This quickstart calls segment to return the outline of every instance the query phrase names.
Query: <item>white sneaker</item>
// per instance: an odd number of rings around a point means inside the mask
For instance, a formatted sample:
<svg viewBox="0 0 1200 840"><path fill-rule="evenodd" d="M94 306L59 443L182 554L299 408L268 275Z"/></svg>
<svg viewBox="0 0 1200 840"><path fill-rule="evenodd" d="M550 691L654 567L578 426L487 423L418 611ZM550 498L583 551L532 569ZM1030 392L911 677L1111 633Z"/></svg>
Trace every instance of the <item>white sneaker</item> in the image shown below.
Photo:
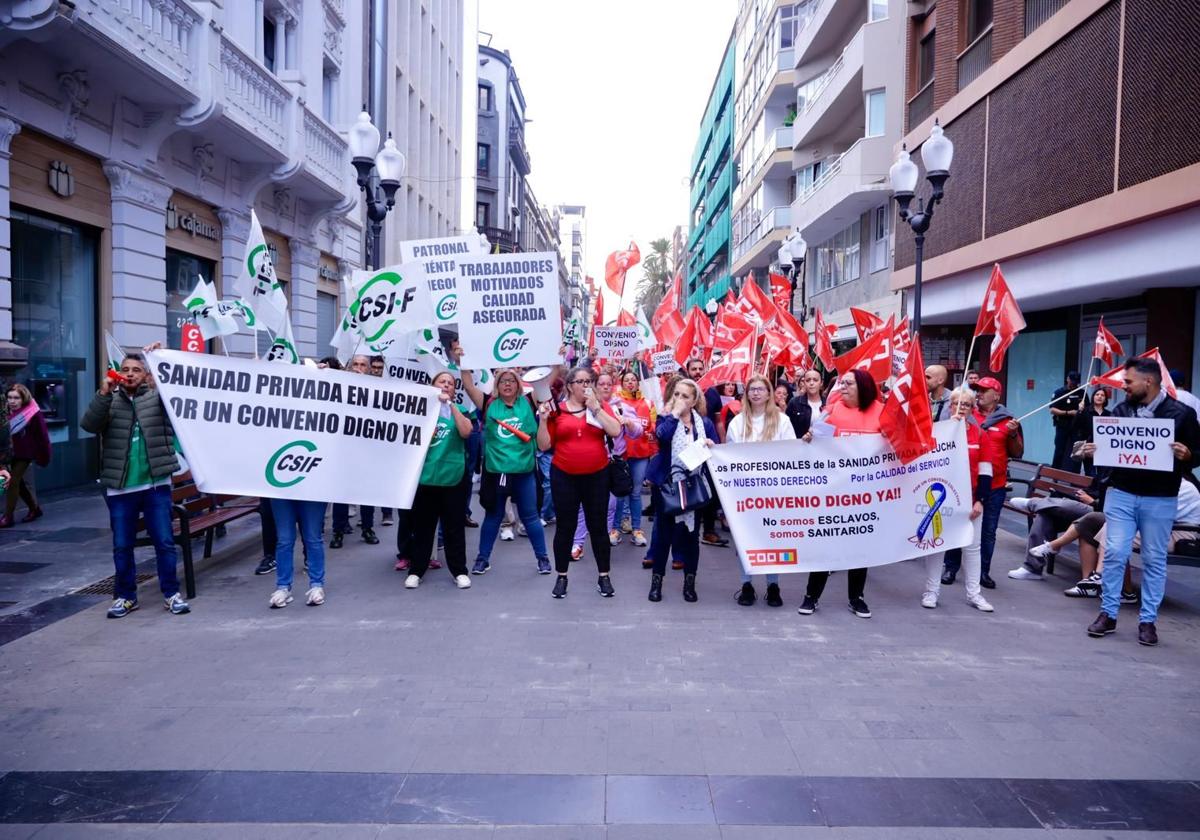
<svg viewBox="0 0 1200 840"><path fill-rule="evenodd" d="M465 574L454 577L456 584L459 589L468 589L472 586L469 576Z"/></svg>
<svg viewBox="0 0 1200 840"><path fill-rule="evenodd" d="M993 612L994 610L993 606L981 595L976 595L967 597L967 602L981 612Z"/></svg>
<svg viewBox="0 0 1200 840"><path fill-rule="evenodd" d="M406 577L404 584L406 589L414 589L418 588L421 582L421 578L415 574L411 574Z"/></svg>
<svg viewBox="0 0 1200 840"><path fill-rule="evenodd" d="M921 602L922 607L929 609L935 609L938 604L938 595L932 592L925 592L922 597Z"/></svg>
<svg viewBox="0 0 1200 840"><path fill-rule="evenodd" d="M281 588L274 591L270 598L269 603L270 608L275 609L280 609L285 607L294 600L290 590Z"/></svg>
<svg viewBox="0 0 1200 840"><path fill-rule="evenodd" d="M522 522L518 522L516 526L516 532L518 536L524 537L528 536L527 530Z"/></svg>
<svg viewBox="0 0 1200 840"><path fill-rule="evenodd" d="M1043 542L1043 543L1028 550L1028 554L1033 557L1043 559L1055 556L1056 553L1049 542Z"/></svg>
<svg viewBox="0 0 1200 840"><path fill-rule="evenodd" d="M1023 565L1008 572L1008 577L1017 580L1043 580L1043 574L1034 572Z"/></svg>
<svg viewBox="0 0 1200 840"><path fill-rule="evenodd" d="M307 591L306 598L306 604L309 606L321 606L325 601L325 596L323 587L318 586L314 586Z"/></svg>
<svg viewBox="0 0 1200 840"><path fill-rule="evenodd" d="M513 541L515 537L513 529L511 526L502 526L500 530L499 537L500 541Z"/></svg>
<svg viewBox="0 0 1200 840"><path fill-rule="evenodd" d="M1025 497L1013 497L1008 500L1008 506L1029 514L1030 508L1033 499Z"/></svg>

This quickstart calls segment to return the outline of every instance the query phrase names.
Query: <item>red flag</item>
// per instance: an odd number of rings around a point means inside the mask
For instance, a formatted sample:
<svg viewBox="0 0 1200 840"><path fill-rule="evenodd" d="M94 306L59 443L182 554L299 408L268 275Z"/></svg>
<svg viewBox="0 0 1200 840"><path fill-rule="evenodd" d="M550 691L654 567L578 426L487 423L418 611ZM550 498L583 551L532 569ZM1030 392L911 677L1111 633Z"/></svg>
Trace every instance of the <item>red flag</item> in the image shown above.
<svg viewBox="0 0 1200 840"><path fill-rule="evenodd" d="M606 260L605 273L605 281L608 287L620 298L623 294L626 272L640 262L640 252L636 243L631 242L628 250L620 251L615 251L609 254Z"/></svg>
<svg viewBox="0 0 1200 840"><path fill-rule="evenodd" d="M1157 347L1148 350L1135 358L1143 358L1152 359L1158 363L1162 379L1162 387L1172 398L1176 398L1176 389L1174 383ZM1094 386L1102 385L1117 389L1124 388L1124 364L1105 373L1091 379L1090 384Z"/></svg>
<svg viewBox="0 0 1200 840"><path fill-rule="evenodd" d="M754 325L735 310L730 309L723 304L719 311L714 327L712 341L713 349L723 352L729 350L748 331L753 332Z"/></svg>
<svg viewBox="0 0 1200 840"><path fill-rule="evenodd" d="M719 363L715 365L700 378L698 385L702 391L725 382L733 382L744 383L753 373L756 337L754 331L749 331L723 357Z"/></svg>
<svg viewBox="0 0 1200 840"><path fill-rule="evenodd" d="M1115 363L1115 357L1125 355L1124 349L1119 341L1103 324L1103 318L1101 317L1095 342L1093 357L1101 360L1106 365L1112 367Z"/></svg>
<svg viewBox="0 0 1200 840"><path fill-rule="evenodd" d="M1020 331L1025 328L1026 323L1013 295L1009 289L998 264L994 265L976 324L974 335L993 334L989 364L991 370L998 371L1002 368L1006 351Z"/></svg>
<svg viewBox="0 0 1200 840"><path fill-rule="evenodd" d="M789 301L791 294L791 284L785 276L775 273L769 273L769 284L773 301L780 311L789 309Z"/></svg>
<svg viewBox="0 0 1200 840"><path fill-rule="evenodd" d="M736 298L733 291L732 286L727 289L727 293L724 300L724 304L730 307L736 306Z"/></svg>
<svg viewBox="0 0 1200 840"><path fill-rule="evenodd" d="M603 313L604 308L603 303L603 293L602 290L596 293L594 311L593 324L599 326L604 326Z"/></svg>
<svg viewBox="0 0 1200 840"><path fill-rule="evenodd" d="M709 335L710 340L707 346L701 338L704 327L698 326L698 321L703 320L707 326L707 319L697 306L693 306L686 319L684 327L675 344L674 351L677 362L682 368L691 357L702 357L706 355L711 346L711 331ZM694 353L694 349L700 352Z"/></svg>
<svg viewBox="0 0 1200 840"><path fill-rule="evenodd" d="M637 326L636 316L626 310L620 309L616 323L617 326Z"/></svg>
<svg viewBox="0 0 1200 840"><path fill-rule="evenodd" d="M881 431L888 440L902 464L907 464L934 449L936 444L933 434L931 408L924 373L923 361L919 345L914 343L908 354L903 370L897 378L886 399L880 418Z"/></svg>
<svg viewBox="0 0 1200 840"><path fill-rule="evenodd" d="M752 275L747 278L742 288L741 295L735 305L735 310L753 323L758 323L765 326L774 322L777 315L777 309L774 303L753 280Z"/></svg>
<svg viewBox="0 0 1200 840"><path fill-rule="evenodd" d="M865 341L846 353L833 359L834 365L842 376L849 370L856 369L866 370L876 382L882 382L892 375L892 347L893 318L884 327Z"/></svg>
<svg viewBox="0 0 1200 840"><path fill-rule="evenodd" d="M678 272L652 316L651 321L652 328L660 342L671 345L677 339L684 329L684 320L679 311L682 288L682 273Z"/></svg>
<svg viewBox="0 0 1200 840"><path fill-rule="evenodd" d="M849 310L857 332L860 343L867 341L872 335L884 326L884 321L874 314L851 306Z"/></svg>
<svg viewBox="0 0 1200 840"><path fill-rule="evenodd" d="M815 356L819 359L827 372L835 368L830 330L825 323L821 311L818 307L815 312Z"/></svg>
<svg viewBox="0 0 1200 840"><path fill-rule="evenodd" d="M711 352L713 341L713 329L712 324L707 315L697 306L694 305L689 315L694 317L696 322L696 337L703 351L704 356L707 358Z"/></svg>
<svg viewBox="0 0 1200 840"><path fill-rule="evenodd" d="M912 343L908 319L906 318L896 325L892 333L892 374L898 377L906 366L908 356Z"/></svg>
<svg viewBox="0 0 1200 840"><path fill-rule="evenodd" d="M806 359L809 346L809 338L808 334L791 313L785 309L778 309L777 314L776 327L795 342L804 347Z"/></svg>

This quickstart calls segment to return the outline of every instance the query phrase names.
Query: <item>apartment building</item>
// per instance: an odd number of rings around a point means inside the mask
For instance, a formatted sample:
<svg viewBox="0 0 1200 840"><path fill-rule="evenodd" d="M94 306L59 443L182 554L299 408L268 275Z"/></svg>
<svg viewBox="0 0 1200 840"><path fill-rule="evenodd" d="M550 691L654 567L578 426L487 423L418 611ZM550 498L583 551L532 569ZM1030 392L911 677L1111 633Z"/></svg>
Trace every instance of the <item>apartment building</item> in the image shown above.
<svg viewBox="0 0 1200 840"><path fill-rule="evenodd" d="M956 147L950 177L926 240L923 268L923 312L926 361L943 361L959 373L992 264L999 262L1029 325L1009 351L1002 377L1008 406L1018 415L1043 403L1068 370L1088 371L1097 322L1102 317L1130 354L1158 345L1168 365L1193 375L1200 369L1196 324L1200 317L1200 74L1200 21L1190 0L931 0L908 3L906 144L915 151L927 137L936 118ZM915 258L911 233L902 228L896 235L892 288L911 293ZM1027 457L1050 456L1050 423L1033 421L1027 430Z"/></svg>
<svg viewBox="0 0 1200 840"><path fill-rule="evenodd" d="M683 291L686 312L694 304L704 308L707 303L723 296L730 285L731 219L733 192L736 175L736 164L733 156L735 53L735 31L731 34L725 49L705 107L691 163L691 188L689 200L689 227L686 242L686 273Z"/></svg>
<svg viewBox="0 0 1200 840"><path fill-rule="evenodd" d="M582 205L558 204L554 209L558 222L558 227L561 257L568 274L571 308L580 310L586 323L590 317L588 313L593 288L589 288L586 282L586 250L587 240L586 207Z"/></svg>
<svg viewBox="0 0 1200 840"><path fill-rule="evenodd" d="M361 264L362 239L357 190L345 135L361 105L365 71L357 56L366 13L363 0L263 0L219 3L184 0L120 3L97 0L8 2L0 31L0 375L27 384L35 395L50 426L54 455L38 481L48 489L94 480L98 450L96 439L78 426L106 363L105 330L127 347L158 341L179 348L182 325L188 320L184 297L202 276L228 295L243 258L252 207L261 221L278 275L286 287L298 350L305 356L324 355L334 326L322 319L338 308L339 277ZM251 353L253 339L244 333L225 344L231 352Z"/></svg>
<svg viewBox="0 0 1200 840"><path fill-rule="evenodd" d="M811 328L815 309L821 309L826 323L839 325L839 338L850 339L856 335L848 308L852 306L874 312L884 319L900 313L900 296L890 289L894 209L891 205L888 172L903 131L905 100L904 68L907 0L827 0L796 4L794 45L796 86L795 118L791 128L796 184L789 222L807 243L807 255L796 297L797 313Z"/></svg>
<svg viewBox="0 0 1200 840"><path fill-rule="evenodd" d="M531 171L531 162L525 142L525 101L519 80L508 52L482 44L478 46L477 101L476 195L475 226L503 253L519 250L526 224L525 182Z"/></svg>

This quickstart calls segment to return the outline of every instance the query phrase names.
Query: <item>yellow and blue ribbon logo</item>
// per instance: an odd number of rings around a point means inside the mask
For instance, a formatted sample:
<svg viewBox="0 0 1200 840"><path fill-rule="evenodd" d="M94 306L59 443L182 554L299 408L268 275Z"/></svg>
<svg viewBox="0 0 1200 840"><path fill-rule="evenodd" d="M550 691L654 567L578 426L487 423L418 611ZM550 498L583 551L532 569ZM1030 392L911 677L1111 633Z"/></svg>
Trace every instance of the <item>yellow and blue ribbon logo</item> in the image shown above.
<svg viewBox="0 0 1200 840"><path fill-rule="evenodd" d="M924 541L926 533L932 528L932 539L935 545L940 541L943 530L943 521L940 509L947 499L948 494L945 485L940 482L933 482L926 488L925 499L929 509L923 518L916 531L916 536L919 541Z"/></svg>

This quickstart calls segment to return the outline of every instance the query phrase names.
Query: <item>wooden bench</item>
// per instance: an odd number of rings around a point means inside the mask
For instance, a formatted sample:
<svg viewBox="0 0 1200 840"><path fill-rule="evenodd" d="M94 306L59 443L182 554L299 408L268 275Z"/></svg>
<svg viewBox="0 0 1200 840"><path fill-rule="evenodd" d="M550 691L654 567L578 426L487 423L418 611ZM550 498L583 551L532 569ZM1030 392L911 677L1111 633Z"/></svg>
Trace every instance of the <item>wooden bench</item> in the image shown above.
<svg viewBox="0 0 1200 840"><path fill-rule="evenodd" d="M199 490L188 471L172 476L172 527L174 542L180 546L183 558L186 596L191 600L196 594L192 547L192 540L202 535L206 537L203 558L210 558L216 531L228 523L249 515L259 513L259 499L253 497L206 494ZM135 546L150 546L152 541L146 530L144 520L139 519Z"/></svg>
<svg viewBox="0 0 1200 840"><path fill-rule="evenodd" d="M1094 489L1094 478L1084 475L1057 469L1044 464L1037 464L1021 461L1024 466L1037 467L1031 480L1008 475L1008 485L1023 484L1026 488L1024 496L1028 498L1047 498L1058 497L1074 499L1077 492L1081 490L1086 492ZM1035 514L1019 509L1006 500L1003 507L1027 518L1027 526L1031 527ZM1052 554L1046 561L1046 574L1054 575L1054 558Z"/></svg>

